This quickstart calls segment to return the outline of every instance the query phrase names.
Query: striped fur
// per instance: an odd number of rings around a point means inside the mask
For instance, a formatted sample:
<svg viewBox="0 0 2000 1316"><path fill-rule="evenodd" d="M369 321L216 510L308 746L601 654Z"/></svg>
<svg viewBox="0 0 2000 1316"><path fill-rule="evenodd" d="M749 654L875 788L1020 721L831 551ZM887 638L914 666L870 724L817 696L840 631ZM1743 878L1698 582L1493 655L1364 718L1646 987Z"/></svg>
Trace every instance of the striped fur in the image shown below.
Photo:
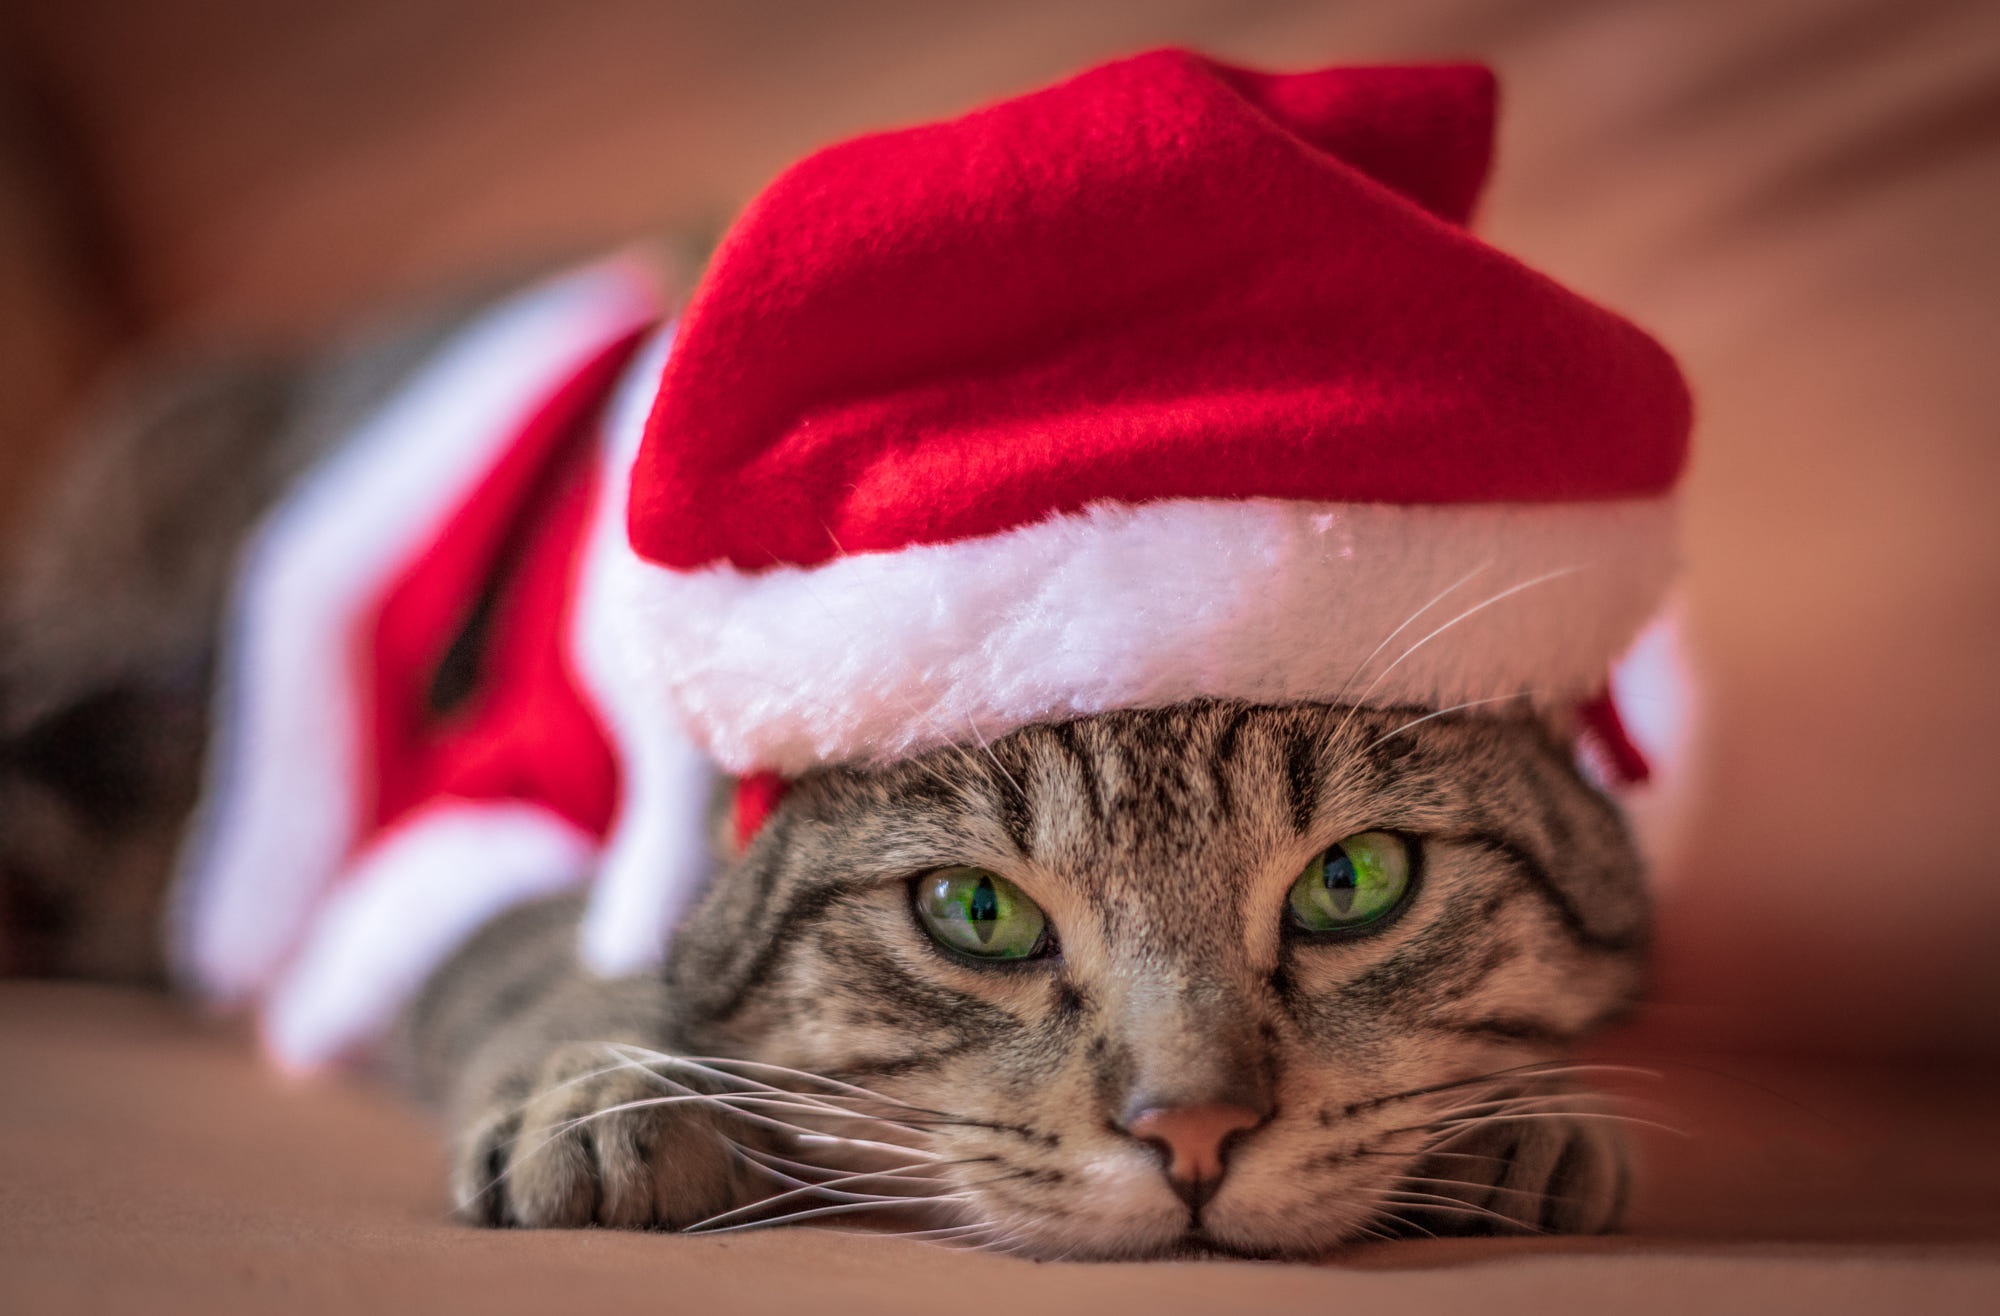
<svg viewBox="0 0 2000 1316"><path fill-rule="evenodd" d="M457 1193L468 1216L490 1223L722 1228L831 1212L907 1223L932 1235L1051 1256L1316 1255L1358 1238L1405 1231L1602 1230L1616 1222L1626 1173L1620 1143L1559 1063L1569 1045L1630 1004L1640 984L1647 911L1639 864L1614 806L1579 779L1562 739L1525 708L1479 714L1201 703L1028 727L990 745L932 752L877 771L826 770L803 778L691 916L662 978L596 981L573 965L575 905L558 901L503 916L438 975L406 1021L404 1055L422 1087L448 1103L458 1135ZM1361 830L1393 830L1415 840L1420 888L1402 915L1367 936L1317 942L1286 931L1285 893L1317 850ZM912 880L942 866L970 863L1007 875L1048 912L1060 953L1016 964L973 966L937 950L912 915ZM1170 1190L1154 1150L1117 1129L1116 1115L1135 1100L1255 1100L1276 1113L1231 1146L1221 1187L1195 1212Z"/></svg>

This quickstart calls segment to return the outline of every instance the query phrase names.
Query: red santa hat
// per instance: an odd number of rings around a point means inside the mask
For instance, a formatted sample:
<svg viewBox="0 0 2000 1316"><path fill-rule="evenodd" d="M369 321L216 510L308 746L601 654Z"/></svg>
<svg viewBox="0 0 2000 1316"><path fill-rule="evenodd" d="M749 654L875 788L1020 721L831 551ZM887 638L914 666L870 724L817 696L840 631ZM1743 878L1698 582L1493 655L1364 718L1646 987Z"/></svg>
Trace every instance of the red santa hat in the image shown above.
<svg viewBox="0 0 2000 1316"><path fill-rule="evenodd" d="M779 176L730 231L685 316L630 471L629 550L615 623L642 680L703 750L731 772L788 774L992 737L1035 721L1205 697L1446 707L1525 694L1549 703L1587 699L1656 604L1673 566L1671 492L1686 453L1690 400L1672 360L1642 331L1478 240L1464 227L1490 160L1495 83L1479 66L1351 69L1269 76L1166 50L1095 69L1058 86L939 125L866 137L817 154Z"/></svg>

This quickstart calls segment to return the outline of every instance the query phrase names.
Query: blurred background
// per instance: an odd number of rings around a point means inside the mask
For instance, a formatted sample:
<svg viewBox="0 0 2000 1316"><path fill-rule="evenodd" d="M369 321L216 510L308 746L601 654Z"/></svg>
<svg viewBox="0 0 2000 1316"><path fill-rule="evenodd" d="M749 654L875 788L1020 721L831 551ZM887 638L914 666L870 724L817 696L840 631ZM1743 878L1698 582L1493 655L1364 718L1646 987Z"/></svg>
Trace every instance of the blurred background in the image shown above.
<svg viewBox="0 0 2000 1316"><path fill-rule="evenodd" d="M1711 1047L1916 1059L2000 1053L2000 71L2000 7L1987 0L1378 0L1009 0L1005 4L916 0L342 0L0 0L0 534L32 498L87 390L137 351L190 339L310 344L360 313L650 234L693 245L716 232L763 181L801 152L853 132L950 114L1122 53L1170 42L1273 67L1470 55L1496 64L1503 79L1502 141L1480 225L1489 239L1651 328L1681 357L1698 397L1697 457L1686 490L1686 637L1706 708L1680 838L1663 870L1658 1003L1639 1028Z"/></svg>

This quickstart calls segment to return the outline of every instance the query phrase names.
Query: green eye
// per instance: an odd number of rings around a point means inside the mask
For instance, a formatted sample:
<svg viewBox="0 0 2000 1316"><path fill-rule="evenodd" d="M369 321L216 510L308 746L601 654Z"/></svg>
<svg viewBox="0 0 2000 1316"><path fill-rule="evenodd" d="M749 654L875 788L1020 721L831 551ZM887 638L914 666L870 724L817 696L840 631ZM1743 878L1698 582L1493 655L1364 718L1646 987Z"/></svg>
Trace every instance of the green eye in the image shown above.
<svg viewBox="0 0 2000 1316"><path fill-rule="evenodd" d="M1043 949L1047 940L1047 919L1042 910L1012 883L987 869L968 866L946 868L917 879L914 891L916 912L930 935L945 947L971 957L998 960L1017 960L1031 957Z"/></svg>
<svg viewBox="0 0 2000 1316"><path fill-rule="evenodd" d="M1346 838L1314 858L1295 881L1289 895L1290 917L1295 925L1309 931L1335 931L1361 928L1379 921L1400 906L1410 889L1409 852L1403 840L1387 832L1364 832Z"/></svg>

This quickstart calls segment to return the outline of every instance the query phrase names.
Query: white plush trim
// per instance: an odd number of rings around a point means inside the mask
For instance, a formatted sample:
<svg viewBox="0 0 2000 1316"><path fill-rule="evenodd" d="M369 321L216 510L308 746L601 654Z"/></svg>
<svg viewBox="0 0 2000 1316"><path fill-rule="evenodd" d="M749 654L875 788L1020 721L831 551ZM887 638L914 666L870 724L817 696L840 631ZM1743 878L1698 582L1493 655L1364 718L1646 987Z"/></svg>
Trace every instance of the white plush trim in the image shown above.
<svg viewBox="0 0 2000 1316"><path fill-rule="evenodd" d="M434 536L500 456L530 408L599 349L657 315L651 280L635 261L605 263L515 296L466 330L432 359L325 464L271 514L250 541L235 598L203 809L183 857L174 938L183 970L206 994L226 1002L242 1001L268 985L303 932L311 909L356 839L358 793L362 779L362 693L356 689L357 624L385 582Z"/></svg>
<svg viewBox="0 0 2000 1316"><path fill-rule="evenodd" d="M630 473L672 338L670 327L635 358L607 414L603 471L580 580L573 645L577 672L604 720L621 764L621 801L582 928L580 952L585 963L604 976L638 973L660 964L671 932L705 885L712 865L705 824L717 774L713 765L679 729L679 719L660 688L636 678L646 659L624 647L630 636L618 613L632 589L630 577L642 567L629 548L625 516Z"/></svg>
<svg viewBox="0 0 2000 1316"><path fill-rule="evenodd" d="M483 923L514 904L557 893L587 878L596 857L595 839L548 810L520 802L480 803L448 801L413 814L384 835L353 864L313 920L310 935L265 1005L262 1022L267 1051L286 1068L305 1071L338 1058L382 1037L428 975Z"/></svg>
<svg viewBox="0 0 2000 1316"><path fill-rule="evenodd" d="M994 737L1029 722L1217 696L1264 702L1324 701L1438 707L1525 693L1553 702L1593 692L1655 606L1675 564L1671 499L1583 504L1412 506L1178 499L1137 506L1103 504L990 537L752 574L724 566L680 574L633 557L615 585L633 679L678 711L694 740L727 770L796 773L825 762L887 760L940 745Z"/></svg>

